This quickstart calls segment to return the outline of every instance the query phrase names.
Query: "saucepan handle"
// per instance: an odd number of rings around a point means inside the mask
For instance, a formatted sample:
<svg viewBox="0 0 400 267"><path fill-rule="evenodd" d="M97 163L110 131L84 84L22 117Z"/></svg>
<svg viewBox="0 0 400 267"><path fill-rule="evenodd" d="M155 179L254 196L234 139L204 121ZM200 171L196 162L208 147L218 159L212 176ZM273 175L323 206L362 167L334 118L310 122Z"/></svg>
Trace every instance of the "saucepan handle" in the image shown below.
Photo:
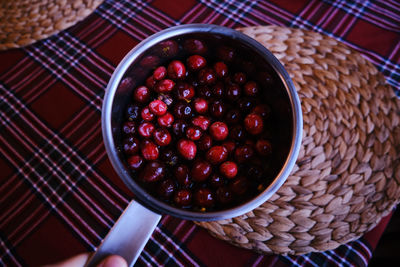
<svg viewBox="0 0 400 267"><path fill-rule="evenodd" d="M122 256L128 263L128 266L133 266L151 235L161 218L162 216L149 210L137 202L131 201L128 206L92 256L89 260L86 266L90 267L95 266L103 259L107 256L114 254Z"/></svg>

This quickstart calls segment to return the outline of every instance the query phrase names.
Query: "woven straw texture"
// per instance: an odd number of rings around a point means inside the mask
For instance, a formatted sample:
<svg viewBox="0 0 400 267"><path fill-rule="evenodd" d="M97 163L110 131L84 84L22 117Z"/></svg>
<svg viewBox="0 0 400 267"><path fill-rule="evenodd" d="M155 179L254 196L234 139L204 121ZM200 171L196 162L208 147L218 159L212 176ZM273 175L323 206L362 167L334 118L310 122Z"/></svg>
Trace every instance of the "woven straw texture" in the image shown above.
<svg viewBox="0 0 400 267"><path fill-rule="evenodd" d="M295 167L285 183L271 199L251 212L233 219L211 222L202 222L196 223L205 228L213 235L234 245L267 254L300 254L334 249L340 245L356 239L376 225L382 217L388 214L400 200L400 102L395 96L391 87L385 84L385 80L375 67L358 53L347 46L331 38L309 31L272 26L261 26L238 29L264 45L282 62L292 78L300 96L304 121L302 147Z"/></svg>
<svg viewBox="0 0 400 267"><path fill-rule="evenodd" d="M22 47L28 45L57 33L73 25L88 16L103 0L10 0L0 0L0 50Z"/></svg>

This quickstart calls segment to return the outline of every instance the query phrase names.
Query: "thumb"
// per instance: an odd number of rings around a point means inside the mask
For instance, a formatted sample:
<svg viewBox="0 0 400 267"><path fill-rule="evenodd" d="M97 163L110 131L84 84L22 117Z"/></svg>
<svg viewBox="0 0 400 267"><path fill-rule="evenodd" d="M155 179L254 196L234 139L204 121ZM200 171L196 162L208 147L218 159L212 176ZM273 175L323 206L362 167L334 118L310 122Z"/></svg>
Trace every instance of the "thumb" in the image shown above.
<svg viewBox="0 0 400 267"><path fill-rule="evenodd" d="M90 254L88 253L82 253L84 254L79 254L65 260L64 261L49 265L43 266L46 267L84 267L87 262L89 258ZM98 267L128 267L127 263L125 259L118 255L110 255L103 259L97 266Z"/></svg>

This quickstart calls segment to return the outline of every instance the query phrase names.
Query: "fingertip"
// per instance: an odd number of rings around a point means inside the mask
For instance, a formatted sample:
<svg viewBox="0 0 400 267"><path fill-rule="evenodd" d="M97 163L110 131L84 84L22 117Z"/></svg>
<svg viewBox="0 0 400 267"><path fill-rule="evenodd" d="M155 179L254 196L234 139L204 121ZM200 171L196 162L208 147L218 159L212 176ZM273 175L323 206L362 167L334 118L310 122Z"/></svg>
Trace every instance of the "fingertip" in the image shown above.
<svg viewBox="0 0 400 267"><path fill-rule="evenodd" d="M107 257L103 260L102 260L98 266L99 267L128 267L126 260L122 257L118 255L112 255Z"/></svg>

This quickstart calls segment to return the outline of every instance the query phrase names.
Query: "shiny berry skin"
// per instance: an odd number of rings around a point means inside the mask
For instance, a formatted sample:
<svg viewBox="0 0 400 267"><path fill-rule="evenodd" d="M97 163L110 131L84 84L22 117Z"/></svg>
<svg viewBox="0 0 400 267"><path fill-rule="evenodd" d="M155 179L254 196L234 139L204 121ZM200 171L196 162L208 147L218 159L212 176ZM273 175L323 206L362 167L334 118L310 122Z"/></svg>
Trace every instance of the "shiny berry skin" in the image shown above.
<svg viewBox="0 0 400 267"><path fill-rule="evenodd" d="M188 186L191 184L191 180L189 174L189 168L185 165L178 165L174 170L174 176L178 183L184 186Z"/></svg>
<svg viewBox="0 0 400 267"><path fill-rule="evenodd" d="M199 55L191 55L187 60L187 65L189 70L193 71L197 71L205 67L207 62L205 58Z"/></svg>
<svg viewBox="0 0 400 267"><path fill-rule="evenodd" d="M171 141L171 136L167 129L163 128L158 128L160 129L156 129L153 134L154 141L155 141L157 145L162 146L167 146Z"/></svg>
<svg viewBox="0 0 400 267"><path fill-rule="evenodd" d="M233 48L226 46L222 46L217 49L217 55L222 61L229 62L233 61L234 58L236 53L235 54L235 50Z"/></svg>
<svg viewBox="0 0 400 267"><path fill-rule="evenodd" d="M223 176L218 173L214 173L210 176L209 181L210 185L215 188L222 187L220 186L224 185L224 180Z"/></svg>
<svg viewBox="0 0 400 267"><path fill-rule="evenodd" d="M182 101L178 103L177 103L174 108L174 114L175 118L180 119L186 119L191 117L192 115L192 107L187 103Z"/></svg>
<svg viewBox="0 0 400 267"><path fill-rule="evenodd" d="M155 128L153 124L149 122L143 122L143 123L139 125L139 134L143 137L148 137L152 136L153 132L154 132Z"/></svg>
<svg viewBox="0 0 400 267"><path fill-rule="evenodd" d="M205 117L200 115L201 116L197 116L192 119L192 124L199 127L204 131L206 131L208 128L210 124L210 120L209 119Z"/></svg>
<svg viewBox="0 0 400 267"><path fill-rule="evenodd" d="M203 135L197 143L198 145L198 149L202 151L206 151L211 148L212 144L212 140L211 136L207 134L203 134Z"/></svg>
<svg viewBox="0 0 400 267"><path fill-rule="evenodd" d="M159 157L161 161L167 163L167 164L172 166L177 164L178 160L178 157L174 149L170 148L171 147L167 147L163 149L162 149L160 153Z"/></svg>
<svg viewBox="0 0 400 267"><path fill-rule="evenodd" d="M123 131L124 134L127 135L134 135L136 133L137 127L135 122L131 121L128 121L124 123L122 127Z"/></svg>
<svg viewBox="0 0 400 267"><path fill-rule="evenodd" d="M144 161L143 159L140 155L133 155L127 159L129 169L136 171L142 168L143 166Z"/></svg>
<svg viewBox="0 0 400 267"><path fill-rule="evenodd" d="M159 57L153 55L149 55L145 57L140 61L140 65L146 68L152 68L158 65L159 65L160 60Z"/></svg>
<svg viewBox="0 0 400 267"><path fill-rule="evenodd" d="M225 115L226 109L225 105L222 101L218 100L216 100L210 104L210 110L209 110L211 115L216 118L221 118Z"/></svg>
<svg viewBox="0 0 400 267"><path fill-rule="evenodd" d="M218 188L216 192L216 196L219 202L223 204L228 204L232 202L233 200L233 192L226 186L222 186Z"/></svg>
<svg viewBox="0 0 400 267"><path fill-rule="evenodd" d="M135 88L133 95L134 100L140 103L145 103L149 100L150 96L150 91L147 87L143 86L142 86Z"/></svg>
<svg viewBox="0 0 400 267"><path fill-rule="evenodd" d="M241 112L237 109L232 109L228 111L225 117L225 121L229 124L238 124L240 122L241 118Z"/></svg>
<svg viewBox="0 0 400 267"><path fill-rule="evenodd" d="M229 134L230 138L231 138L236 141L241 141L246 137L244 129L241 125L236 125L232 127L231 126Z"/></svg>
<svg viewBox="0 0 400 267"><path fill-rule="evenodd" d="M186 73L186 68L184 64L181 61L175 60L168 65L167 69L168 77L174 80L181 79L185 77Z"/></svg>
<svg viewBox="0 0 400 267"><path fill-rule="evenodd" d="M225 176L226 178L230 179L234 178L237 174L238 170L236 163L235 163L231 161L227 161L223 163L222 163L219 168L221 174Z"/></svg>
<svg viewBox="0 0 400 267"><path fill-rule="evenodd" d="M185 50L192 54L204 54L207 52L207 48L204 42L200 40L196 39L186 39L183 45Z"/></svg>
<svg viewBox="0 0 400 267"><path fill-rule="evenodd" d="M209 85L214 83L216 80L216 76L214 70L210 68L202 68L198 73L198 79L200 84L205 84Z"/></svg>
<svg viewBox="0 0 400 267"><path fill-rule="evenodd" d="M240 86L234 83L230 85L229 84L226 94L227 98L232 101L236 101L236 100L240 99L241 94L241 90Z"/></svg>
<svg viewBox="0 0 400 267"><path fill-rule="evenodd" d="M155 116L154 115L150 110L149 107L146 107L142 109L141 114L142 119L146 121L151 121L153 120Z"/></svg>
<svg viewBox="0 0 400 267"><path fill-rule="evenodd" d="M211 136L214 140L221 141L227 138L229 132L226 124L222 122L214 122L210 127L210 134Z"/></svg>
<svg viewBox="0 0 400 267"><path fill-rule="evenodd" d="M182 139L178 141L177 148L178 151L181 156L188 160L193 160L195 157L197 152L197 148L195 143L193 141L185 139Z"/></svg>
<svg viewBox="0 0 400 267"><path fill-rule="evenodd" d="M224 86L222 82L218 82L212 86L212 90L213 96L218 97L216 98L220 98L223 97L225 93L225 89Z"/></svg>
<svg viewBox="0 0 400 267"><path fill-rule="evenodd" d="M176 187L174 181L171 179L166 179L159 184L157 191L158 194L161 198L168 199L174 194Z"/></svg>
<svg viewBox="0 0 400 267"><path fill-rule="evenodd" d="M246 74L245 74L242 72L238 72L233 75L233 81L238 84L241 85L245 83L247 79Z"/></svg>
<svg viewBox="0 0 400 267"><path fill-rule="evenodd" d="M201 188L197 190L194 195L195 203L200 206L203 207L212 207L214 203L214 196L211 190L207 188Z"/></svg>
<svg viewBox="0 0 400 267"><path fill-rule="evenodd" d="M159 100L153 100L153 101L149 103L149 108L152 113L158 116L160 116L164 115L167 111L167 106L163 101Z"/></svg>
<svg viewBox="0 0 400 267"><path fill-rule="evenodd" d="M234 155L237 162L242 163L252 158L254 154L254 150L251 146L247 145L243 145L236 148L235 153Z"/></svg>
<svg viewBox="0 0 400 267"><path fill-rule="evenodd" d="M167 127L171 127L174 121L174 118L172 114L168 112L165 113L165 114L157 118L158 123L160 126Z"/></svg>
<svg viewBox="0 0 400 267"><path fill-rule="evenodd" d="M235 149L236 145L234 141L230 140L227 141L226 141L222 144L227 150L228 154L231 154Z"/></svg>
<svg viewBox="0 0 400 267"><path fill-rule="evenodd" d="M169 79L163 79L155 84L154 89L156 92L161 93L167 93L172 91L173 90L175 86L175 82Z"/></svg>
<svg viewBox="0 0 400 267"><path fill-rule="evenodd" d="M147 163L144 167L144 168L139 175L139 179L140 179L145 182L155 182L163 179L165 175L165 167L163 164L158 161L152 161Z"/></svg>
<svg viewBox="0 0 400 267"><path fill-rule="evenodd" d="M123 150L126 154L131 155L135 154L139 152L139 147L140 143L139 139L138 139L134 137L130 136L130 137L124 139L122 143L123 149Z"/></svg>
<svg viewBox="0 0 400 267"><path fill-rule="evenodd" d="M242 177L237 177L230 185L230 189L233 190L231 191L237 195L241 195L245 194L248 189L249 185L249 183L246 177L240 176Z"/></svg>
<svg viewBox="0 0 400 267"><path fill-rule="evenodd" d="M190 85L186 83L178 83L176 87L177 87L177 95L178 99L183 100L189 100L193 98L195 94L195 90L194 90L193 86Z"/></svg>
<svg viewBox="0 0 400 267"><path fill-rule="evenodd" d="M151 76L147 78L145 83L147 88L153 89L155 86L157 82L154 78L155 77Z"/></svg>
<svg viewBox="0 0 400 267"><path fill-rule="evenodd" d="M174 196L174 200L175 204L181 207L189 206L191 204L192 198L192 193L187 189L182 189L178 191L177 191Z"/></svg>
<svg viewBox="0 0 400 267"><path fill-rule="evenodd" d="M205 181L211 174L212 172L212 168L211 164L206 161L198 161L194 163L190 173L193 180L199 182Z"/></svg>
<svg viewBox="0 0 400 267"><path fill-rule="evenodd" d="M173 40L167 40L161 42L157 45L156 50L157 54L163 57L167 57L167 58L175 56L178 52L179 50L179 46L177 42Z"/></svg>
<svg viewBox="0 0 400 267"><path fill-rule="evenodd" d="M154 71L153 74L153 78L157 81L159 81L165 78L167 74L167 69L163 66L159 66L161 67L157 67Z"/></svg>
<svg viewBox="0 0 400 267"><path fill-rule="evenodd" d="M226 76L228 72L228 68L226 64L223 62L216 62L214 65L214 70L218 78L222 78Z"/></svg>
<svg viewBox="0 0 400 267"><path fill-rule="evenodd" d="M268 118L271 112L271 110L269 106L265 104L260 104L253 108L252 113L254 113L258 114L263 118L265 119Z"/></svg>
<svg viewBox="0 0 400 267"><path fill-rule="evenodd" d="M155 160L157 159L159 155L159 151L157 147L153 142L149 141L148 141L143 144L142 143L141 151L143 158L147 160Z"/></svg>
<svg viewBox="0 0 400 267"><path fill-rule="evenodd" d="M258 114L254 113L250 113L252 114L247 115L244 121L244 125L246 130L251 134L254 135L260 134L263 130L263 121L262 117Z"/></svg>
<svg viewBox="0 0 400 267"><path fill-rule="evenodd" d="M186 133L186 129L188 126L186 122L182 120L178 120L174 122L172 127L173 129L173 133L177 136L181 136L185 134Z"/></svg>
<svg viewBox="0 0 400 267"><path fill-rule="evenodd" d="M140 116L140 107L138 105L134 104L129 104L126 111L126 117L129 121L133 121L139 118Z"/></svg>
<svg viewBox="0 0 400 267"><path fill-rule="evenodd" d="M201 98L196 98L194 101L194 109L195 109L197 113L202 114L206 113L208 110L208 103L205 99Z"/></svg>
<svg viewBox="0 0 400 267"><path fill-rule="evenodd" d="M256 96L258 94L259 90L257 83L253 81L248 81L244 86L244 94L248 96Z"/></svg>
<svg viewBox="0 0 400 267"><path fill-rule="evenodd" d="M200 139L202 135L202 131L200 127L196 126L191 126L186 129L186 137L191 140L196 141Z"/></svg>
<svg viewBox="0 0 400 267"><path fill-rule="evenodd" d="M118 86L118 89L121 90L125 91L129 90L133 87L134 83L133 79L131 77L127 77L125 78L124 78Z"/></svg>
<svg viewBox="0 0 400 267"><path fill-rule="evenodd" d="M223 146L214 146L207 151L206 156L206 160L211 163L211 164L216 165L225 161L227 161L226 160L228 156L228 150Z"/></svg>
<svg viewBox="0 0 400 267"><path fill-rule="evenodd" d="M212 92L210 88L207 86L201 86L197 88L197 92L198 96L204 98L204 99L208 99L212 96Z"/></svg>
<svg viewBox="0 0 400 267"><path fill-rule="evenodd" d="M272 147L271 143L267 140L263 139L261 139L257 141L255 146L257 151L259 155L266 156L270 155L272 152Z"/></svg>
<svg viewBox="0 0 400 267"><path fill-rule="evenodd" d="M246 113L250 112L251 108L252 110L256 104L256 100L254 98L246 97L242 97L237 101L239 108L242 112Z"/></svg>

